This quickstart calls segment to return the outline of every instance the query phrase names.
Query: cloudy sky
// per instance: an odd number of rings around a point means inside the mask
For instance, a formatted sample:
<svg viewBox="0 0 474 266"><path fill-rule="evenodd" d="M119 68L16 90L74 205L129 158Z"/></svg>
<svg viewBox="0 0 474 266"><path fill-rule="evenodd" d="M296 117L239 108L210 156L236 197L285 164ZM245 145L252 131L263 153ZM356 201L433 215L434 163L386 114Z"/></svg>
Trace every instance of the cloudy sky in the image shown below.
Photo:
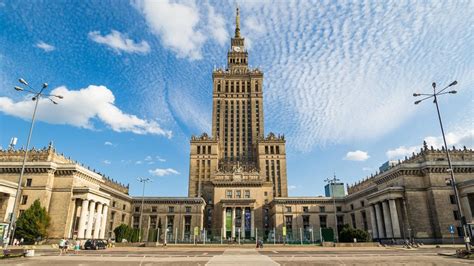
<svg viewBox="0 0 474 266"><path fill-rule="evenodd" d="M141 193L136 177L152 176L153 181L147 190L148 195L184 196L187 192L190 135L211 131L211 74L214 67L224 65L234 27L235 1L78 1L73 4L63 1L0 1L0 146L7 147L11 137L19 137L18 147L25 145L33 103L30 98L13 90L21 76L37 89L46 81L51 93L64 96L57 106L46 100L41 100L32 142L35 147L43 147L52 139L57 150L123 183L131 183L131 195ZM430 92L433 80L442 87L457 79L456 94L443 97L440 104L450 145L474 147L474 1L321 1L238 1L242 19L241 33L246 39L251 64L264 70L264 107L266 132L285 134L287 140L288 180L291 196L323 194L324 179L335 174L345 183L352 183L374 172L387 160L401 158L419 150L423 140L436 147L441 145L440 132L433 103L429 102L414 106L412 92Z"/></svg>

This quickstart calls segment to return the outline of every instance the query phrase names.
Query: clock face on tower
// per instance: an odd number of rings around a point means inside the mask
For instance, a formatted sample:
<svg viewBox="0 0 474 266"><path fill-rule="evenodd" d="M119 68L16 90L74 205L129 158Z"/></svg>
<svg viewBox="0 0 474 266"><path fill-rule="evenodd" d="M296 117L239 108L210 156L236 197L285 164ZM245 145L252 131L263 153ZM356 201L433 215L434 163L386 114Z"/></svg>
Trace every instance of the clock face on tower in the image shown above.
<svg viewBox="0 0 474 266"><path fill-rule="evenodd" d="M240 52L241 49L239 48L241 47L235 46L234 45L233 50L236 52Z"/></svg>

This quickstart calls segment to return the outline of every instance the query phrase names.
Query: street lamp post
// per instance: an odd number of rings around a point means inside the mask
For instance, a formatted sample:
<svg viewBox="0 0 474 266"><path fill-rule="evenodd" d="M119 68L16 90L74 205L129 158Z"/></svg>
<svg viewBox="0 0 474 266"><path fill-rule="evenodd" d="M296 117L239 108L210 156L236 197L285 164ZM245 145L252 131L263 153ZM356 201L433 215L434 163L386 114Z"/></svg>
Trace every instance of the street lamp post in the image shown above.
<svg viewBox="0 0 474 266"><path fill-rule="evenodd" d="M413 93L413 97L425 96L423 99L415 101L414 104L418 104L430 98L434 98L433 103L435 103L439 122L443 139L444 145L444 149L447 157L450 177L451 178L450 182L454 192L456 199L456 203L461 220L461 225L463 229L464 236L464 240L466 247L467 251L470 251L470 246L467 240L467 230L465 224L465 218L463 214L462 209L460 205L460 199L454 175L454 170L452 166L450 155L446 140L443 126L439 108L438 101L438 96L449 94L456 94L457 90L445 91L448 88L457 84L457 81L454 81L441 90L436 92L436 83L432 82L433 93L426 94L418 93Z"/></svg>
<svg viewBox="0 0 474 266"><path fill-rule="evenodd" d="M334 237L335 242L338 242L338 230L337 213L336 202L334 192L334 186L336 183L337 182L341 180L339 179L337 179L335 173L333 178L328 178L324 181L327 182L331 187L331 192L333 200L333 204L335 220L335 239Z"/></svg>
<svg viewBox="0 0 474 266"><path fill-rule="evenodd" d="M142 198L142 200L140 210L139 227L139 242L141 242L142 236L142 221L143 209L144 201L145 183L153 181L149 178L142 178L140 177L136 179L140 182L143 183Z"/></svg>
<svg viewBox="0 0 474 266"><path fill-rule="evenodd" d="M33 95L32 99L35 103L34 109L31 122L25 151L20 174L18 181L18 187L16 192L14 204L11 216L9 221L9 225L8 230L7 239L9 239L10 244L12 244L16 228L16 211L18 204L19 198L21 194L21 189L22 183L28 152L37 111L38 105L41 98L49 99L54 105L58 103L52 98L63 99L63 96L59 95L47 94L44 93L44 90L48 87L48 83L43 83L41 90L37 91L30 86L29 83L22 78L18 80L22 84L28 87L30 89L25 89L15 85L14 89L19 92L25 92Z"/></svg>

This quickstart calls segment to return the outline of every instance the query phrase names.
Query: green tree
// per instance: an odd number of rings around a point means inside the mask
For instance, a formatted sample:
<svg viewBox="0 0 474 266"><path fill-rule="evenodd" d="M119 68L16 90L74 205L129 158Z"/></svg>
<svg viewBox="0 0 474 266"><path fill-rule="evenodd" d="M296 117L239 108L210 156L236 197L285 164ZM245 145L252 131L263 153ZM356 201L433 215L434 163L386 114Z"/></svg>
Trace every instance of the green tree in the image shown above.
<svg viewBox="0 0 474 266"><path fill-rule="evenodd" d="M48 228L50 224L50 217L48 213L44 207L41 207L40 201L37 198L31 206L20 215L16 223L15 237L18 239L24 238L25 242L35 242L38 238L43 239L47 237L48 233Z"/></svg>
<svg viewBox="0 0 474 266"><path fill-rule="evenodd" d="M115 238L116 242L122 242L123 239L127 239L129 241L130 236L130 232L131 228L127 225L126 224L122 224L120 225L114 229Z"/></svg>
<svg viewBox="0 0 474 266"><path fill-rule="evenodd" d="M359 242L369 242L370 240L370 236L366 231L358 229L354 229L350 227L350 226L346 224L339 233L339 241L342 242L353 242L353 239L356 238L358 243Z"/></svg>

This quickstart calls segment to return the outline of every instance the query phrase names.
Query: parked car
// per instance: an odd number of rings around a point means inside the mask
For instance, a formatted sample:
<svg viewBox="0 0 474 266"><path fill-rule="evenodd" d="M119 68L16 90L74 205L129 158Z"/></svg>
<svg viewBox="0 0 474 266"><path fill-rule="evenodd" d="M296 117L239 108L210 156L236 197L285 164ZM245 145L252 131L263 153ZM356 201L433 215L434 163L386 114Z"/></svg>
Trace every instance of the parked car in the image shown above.
<svg viewBox="0 0 474 266"><path fill-rule="evenodd" d="M90 239L86 241L84 245L84 249L88 250L89 249L91 250L106 249L107 245L103 240L94 240Z"/></svg>

